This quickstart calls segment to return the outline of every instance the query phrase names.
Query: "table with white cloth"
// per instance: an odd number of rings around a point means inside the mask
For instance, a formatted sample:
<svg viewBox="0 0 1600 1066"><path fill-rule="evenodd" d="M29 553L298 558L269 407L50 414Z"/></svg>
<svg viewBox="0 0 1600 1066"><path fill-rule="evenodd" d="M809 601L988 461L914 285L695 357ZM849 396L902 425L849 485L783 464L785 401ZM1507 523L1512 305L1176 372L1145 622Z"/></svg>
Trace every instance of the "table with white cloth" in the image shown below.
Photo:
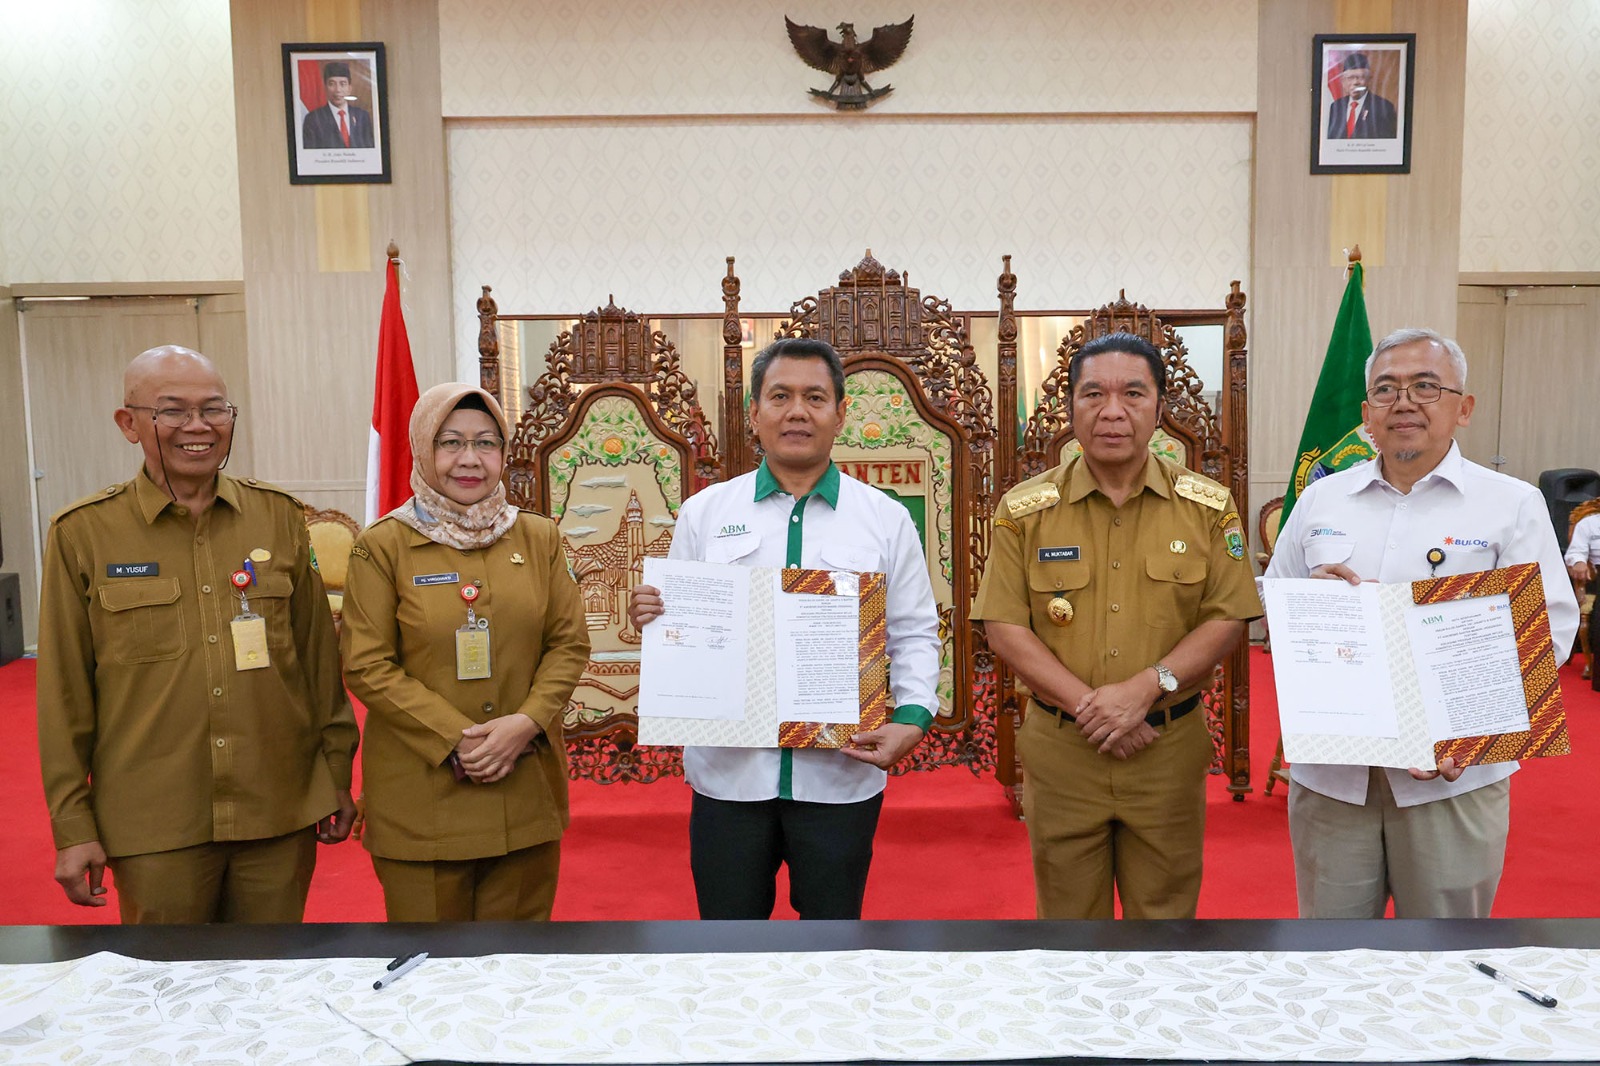
<svg viewBox="0 0 1600 1066"><path fill-rule="evenodd" d="M1234 1062L1600 1061L1600 919L1540 920L1049 922L706 922L138 927L0 927L0 1064L65 1062L514 1063L941 1062L1159 1060ZM1555 1008L1538 1006L1472 968L1474 960L1504 969L1559 1001ZM381 991L372 986L391 960L422 951L431 957Z"/></svg>

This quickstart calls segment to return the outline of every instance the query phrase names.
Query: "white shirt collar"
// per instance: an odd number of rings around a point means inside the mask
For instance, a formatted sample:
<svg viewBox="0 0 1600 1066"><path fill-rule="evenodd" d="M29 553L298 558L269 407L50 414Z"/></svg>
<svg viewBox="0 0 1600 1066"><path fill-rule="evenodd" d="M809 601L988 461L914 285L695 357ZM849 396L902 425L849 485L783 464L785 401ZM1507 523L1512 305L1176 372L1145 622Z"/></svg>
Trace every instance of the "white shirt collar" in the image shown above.
<svg viewBox="0 0 1600 1066"><path fill-rule="evenodd" d="M1460 491L1463 487L1465 461L1456 442L1452 440L1449 450L1436 466L1417 481L1413 488L1421 487L1436 477ZM1352 470L1353 475L1348 494L1353 495L1366 489L1375 483L1389 484L1382 476L1380 458L1375 458Z"/></svg>

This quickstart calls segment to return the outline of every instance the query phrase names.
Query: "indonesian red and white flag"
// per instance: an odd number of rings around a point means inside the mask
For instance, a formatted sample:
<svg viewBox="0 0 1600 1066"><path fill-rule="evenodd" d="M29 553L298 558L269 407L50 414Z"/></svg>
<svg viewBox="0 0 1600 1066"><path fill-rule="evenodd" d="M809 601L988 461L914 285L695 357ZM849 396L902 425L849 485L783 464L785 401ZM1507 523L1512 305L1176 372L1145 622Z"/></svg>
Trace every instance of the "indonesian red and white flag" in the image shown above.
<svg viewBox="0 0 1600 1066"><path fill-rule="evenodd" d="M410 481L413 459L409 439L409 423L419 392L402 310L399 287L399 261L390 257L381 317L366 480L366 524L370 524L403 503L411 494Z"/></svg>

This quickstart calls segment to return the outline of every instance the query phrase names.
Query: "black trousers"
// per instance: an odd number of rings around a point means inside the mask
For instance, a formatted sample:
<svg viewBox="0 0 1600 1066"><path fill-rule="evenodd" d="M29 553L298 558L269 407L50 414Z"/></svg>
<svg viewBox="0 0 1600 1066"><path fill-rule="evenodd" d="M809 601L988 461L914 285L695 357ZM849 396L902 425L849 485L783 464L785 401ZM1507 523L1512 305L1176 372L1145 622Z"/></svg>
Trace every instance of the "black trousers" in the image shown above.
<svg viewBox="0 0 1600 1066"><path fill-rule="evenodd" d="M720 800L693 793L690 823L690 858L700 917L705 920L770 919L776 900L776 874L781 863L789 866L790 903L801 919L860 919L873 842L883 800L883 793L855 803L836 804L777 799L749 802Z"/></svg>

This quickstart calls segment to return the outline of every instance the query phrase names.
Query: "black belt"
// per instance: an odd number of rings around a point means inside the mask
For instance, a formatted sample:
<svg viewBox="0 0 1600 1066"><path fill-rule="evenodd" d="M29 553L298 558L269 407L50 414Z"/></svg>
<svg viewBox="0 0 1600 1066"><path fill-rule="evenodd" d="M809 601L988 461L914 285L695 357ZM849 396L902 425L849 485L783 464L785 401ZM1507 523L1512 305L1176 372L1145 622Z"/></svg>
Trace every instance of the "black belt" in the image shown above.
<svg viewBox="0 0 1600 1066"><path fill-rule="evenodd" d="M1145 722L1153 727L1169 725L1188 714L1201 704L1201 696L1197 693L1187 699L1167 708L1154 710L1145 716ZM1032 696L1032 702L1043 710L1050 714L1069 722L1076 721L1075 716L1040 700L1037 696Z"/></svg>

